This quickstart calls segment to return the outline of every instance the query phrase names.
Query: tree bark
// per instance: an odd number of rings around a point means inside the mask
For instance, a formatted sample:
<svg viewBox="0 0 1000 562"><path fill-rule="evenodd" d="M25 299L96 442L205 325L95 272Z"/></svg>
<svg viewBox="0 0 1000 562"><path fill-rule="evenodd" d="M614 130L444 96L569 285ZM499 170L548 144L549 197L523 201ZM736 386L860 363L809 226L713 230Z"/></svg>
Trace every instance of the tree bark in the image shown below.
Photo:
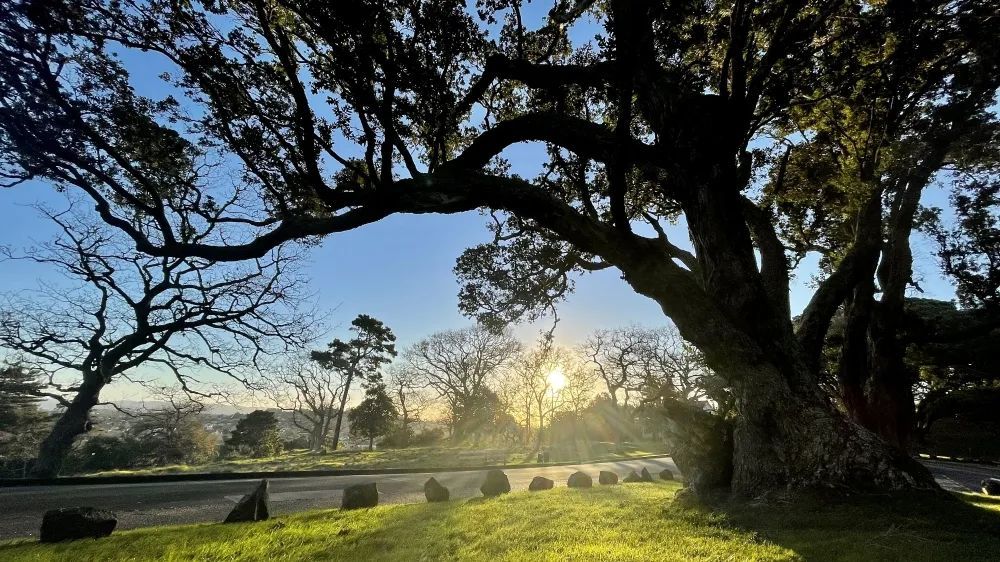
<svg viewBox="0 0 1000 562"><path fill-rule="evenodd" d="M66 456L77 437L89 431L92 425L89 416L90 411L99 401L99 394L104 385L99 376L92 374L85 374L84 381L76 395L58 419L45 439L41 443L38 457L31 471L32 477L51 478L58 476Z"/></svg>
<svg viewBox="0 0 1000 562"><path fill-rule="evenodd" d="M341 395L340 405L336 420L332 442L332 450L337 450L339 443L339 439L342 425L342 421L345 414L346 405L349 395L350 386L353 378L353 374L349 374L346 380L342 396Z"/></svg>

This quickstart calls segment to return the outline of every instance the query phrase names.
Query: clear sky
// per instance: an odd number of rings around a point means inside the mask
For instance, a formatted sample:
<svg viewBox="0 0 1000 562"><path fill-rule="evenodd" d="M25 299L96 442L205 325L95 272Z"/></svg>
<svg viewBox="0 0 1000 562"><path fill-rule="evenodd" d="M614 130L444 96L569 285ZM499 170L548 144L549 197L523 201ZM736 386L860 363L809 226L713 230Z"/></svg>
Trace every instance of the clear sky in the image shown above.
<svg viewBox="0 0 1000 562"><path fill-rule="evenodd" d="M455 260L464 248L488 240L487 218L475 212L458 215L395 216L356 231L331 236L311 251L308 271L319 309L332 311L331 324L334 333L342 333L352 318L360 313L370 314L386 322L396 333L403 347L435 331L469 325L471 321L461 316L457 308L458 285L451 271ZM667 322L655 303L635 293L620 279L616 269L588 274L577 281L577 291L558 309L561 320L556 335L560 343L570 346L583 340L593 330L633 324L655 325ZM43 184L33 183L0 192L0 243L17 249L52 237L54 230L29 204L39 202L58 207L65 205L66 197ZM913 238L916 274L928 297L952 299L954 290L937 272L928 241L917 234ZM53 271L22 262L0 263L0 292L34 289L40 280L52 277ZM525 144L512 147L506 154L516 172L531 178L543 151L540 145ZM815 272L815 260L806 260L796 273L791 294L793 312L800 312L811 294L810 281ZM145 95L162 96L165 90L156 77L163 69L144 64L132 67L137 71L132 82ZM525 342L535 337L541 326L516 326L514 330ZM941 206L946 198L939 188L931 188L924 202ZM121 386L109 390L108 398L134 397L135 389ZM677 245L687 245L686 231L680 226L671 228L671 238ZM588 24L575 31L576 42L588 40L597 29ZM526 21L543 8L536 3L526 15Z"/></svg>

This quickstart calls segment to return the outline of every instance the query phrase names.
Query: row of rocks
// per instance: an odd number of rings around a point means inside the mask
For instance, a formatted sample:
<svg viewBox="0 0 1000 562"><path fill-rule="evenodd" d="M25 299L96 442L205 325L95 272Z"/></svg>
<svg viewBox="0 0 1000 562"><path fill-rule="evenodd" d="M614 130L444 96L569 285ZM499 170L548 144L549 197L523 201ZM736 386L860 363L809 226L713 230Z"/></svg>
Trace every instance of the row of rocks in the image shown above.
<svg viewBox="0 0 1000 562"><path fill-rule="evenodd" d="M40 542L57 542L87 538L99 538L109 536L117 526L117 519L114 513L89 507L54 509L45 513L40 534ZM225 523L266 521L270 516L268 484L266 479L260 482L253 492L242 497L225 519ZM341 509L371 508L378 505L379 493L375 482L347 486L344 490ZM480 489L483 497L495 497L510 492L511 487L507 476L502 470L489 470ZM444 502L450 499L450 490L432 477L424 484L424 493L428 502ZM577 471L568 477L567 486L571 488L589 488L593 486L593 477L583 472ZM528 486L530 491L551 490L554 486L554 480L537 475ZM621 482L653 482L653 477L644 467L639 474L632 470ZM618 474L608 471L601 471L598 480L601 485L613 485L619 482ZM659 473L662 480L673 480L672 471L665 469Z"/></svg>

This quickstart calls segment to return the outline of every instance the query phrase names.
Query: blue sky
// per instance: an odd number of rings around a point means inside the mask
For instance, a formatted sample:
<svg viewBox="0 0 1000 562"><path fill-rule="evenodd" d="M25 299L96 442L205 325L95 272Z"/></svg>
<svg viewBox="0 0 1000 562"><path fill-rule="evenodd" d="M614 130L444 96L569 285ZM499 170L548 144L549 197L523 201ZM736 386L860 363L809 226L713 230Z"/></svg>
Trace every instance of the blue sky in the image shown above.
<svg viewBox="0 0 1000 562"><path fill-rule="evenodd" d="M452 273L453 263L464 248L488 240L487 218L475 212L458 215L394 216L364 228L326 238L320 246L312 249L306 269L320 309L332 311L330 327L340 333L357 313L370 314L384 321L395 331L403 347L435 331L469 325L471 321L461 316L457 308L458 285ZM578 278L577 291L559 307L560 321L556 336L559 342L569 346L579 342L596 329L634 324L655 325L667 322L655 303L633 292L613 269ZM33 183L0 192L0 243L19 249L52 236L55 230L29 205L39 202L57 207L65 206L65 196L42 184ZM915 270L928 297L949 299L954 290L937 272L928 242L922 236L914 235ZM40 280L52 277L53 271L22 262L4 262L0 268L0 292L34 289ZM505 153L517 173L531 178L542 154L541 145L526 144L512 147ZM796 273L791 294L793 313L802 310L812 292L808 284L815 273L815 259L806 260ZM165 68L139 64L132 83L144 94L161 97L167 91L155 77ZM574 41L581 42L591 38L597 30L591 21L574 30ZM542 325L513 327L516 334L526 341L535 337ZM925 197L925 203L943 205L946 199L939 188L931 188ZM672 240L679 245L687 245L687 235L682 227L671 227ZM547 11L548 5L533 4L526 14L526 21ZM131 397L134 390L122 387L113 394Z"/></svg>

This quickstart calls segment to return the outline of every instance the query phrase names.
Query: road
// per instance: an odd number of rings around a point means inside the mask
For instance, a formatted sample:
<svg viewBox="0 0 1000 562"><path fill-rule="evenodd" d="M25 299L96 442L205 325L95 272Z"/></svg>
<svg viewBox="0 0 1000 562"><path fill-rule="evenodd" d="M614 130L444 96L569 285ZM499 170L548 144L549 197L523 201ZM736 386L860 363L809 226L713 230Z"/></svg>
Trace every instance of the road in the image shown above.
<svg viewBox="0 0 1000 562"><path fill-rule="evenodd" d="M240 497L257 485L253 480L226 480L220 481L108 485L58 486L14 488L0 488L0 539L35 536L45 510L69 506L91 506L110 509L118 515L120 529L169 524L221 521ZM432 475L451 490L452 499L477 497L485 473L481 471L457 472L272 479L270 490L272 513L280 514L312 509L339 507L344 487L354 484L374 481L378 483L381 503L424 502L423 483ZM623 476L631 470L639 471L645 465L654 475L664 468L678 472L672 460L663 458L551 467L505 469L513 490L525 490L534 476L540 475L553 479L557 486L564 486L567 477L578 469L588 472L596 479L599 470L611 470ZM1000 477L1000 467L924 460L944 488L957 491L978 490L980 481L988 477Z"/></svg>
<svg viewBox="0 0 1000 562"><path fill-rule="evenodd" d="M988 465L920 459L922 463L926 465L934 474L939 483L946 489L957 491L981 491L981 481L988 478L1000 478L1000 467Z"/></svg>
<svg viewBox="0 0 1000 562"><path fill-rule="evenodd" d="M257 482L252 480L217 481L106 485L50 486L15 488L0 488L0 539L36 536L44 512L54 508L72 506L90 506L112 510L118 516L120 529L159 525L217 521L223 520L239 498L253 489ZM344 487L354 484L375 481L378 485L381 503L424 502L423 485L431 475L450 490L452 499L480 496L479 488L484 478L485 471L460 472L397 474L272 479L270 483L271 510L274 515L306 510L339 507ZM526 490L532 478L539 475L555 480L557 486L564 486L568 476L577 470L588 472L596 481L599 470L611 470L623 476L631 470L639 471L646 466L655 477L664 467L678 472L670 458L651 459L548 467L505 469L513 490Z"/></svg>

